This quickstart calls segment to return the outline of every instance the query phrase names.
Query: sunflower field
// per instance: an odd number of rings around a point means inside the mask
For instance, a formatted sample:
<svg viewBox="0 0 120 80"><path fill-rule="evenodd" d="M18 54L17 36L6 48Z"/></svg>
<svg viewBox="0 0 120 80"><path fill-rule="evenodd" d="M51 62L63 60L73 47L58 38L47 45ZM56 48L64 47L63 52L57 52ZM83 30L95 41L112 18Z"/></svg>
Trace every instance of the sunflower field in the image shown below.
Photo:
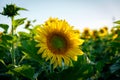
<svg viewBox="0 0 120 80"><path fill-rule="evenodd" d="M35 25L32 24L36 21L30 21L26 19L28 18L16 18L17 15L20 15L18 11L27 11L27 9L20 7L19 7L14 4L9 4L4 7L0 14L9 18L10 18L11 25L9 25L5 23L0 23L0 28L4 29L2 30L4 31L0 31L0 80L120 80L120 20L113 22L114 26L110 30L106 25L101 28L97 30L92 30L88 28L84 28L84 30L80 31L76 29L74 29L74 26L69 25L69 23L65 20L50 17L48 20L41 24ZM16 31L18 27L21 27L21 25L25 27L23 28L27 30L28 31L20 31L18 32Z"/></svg>

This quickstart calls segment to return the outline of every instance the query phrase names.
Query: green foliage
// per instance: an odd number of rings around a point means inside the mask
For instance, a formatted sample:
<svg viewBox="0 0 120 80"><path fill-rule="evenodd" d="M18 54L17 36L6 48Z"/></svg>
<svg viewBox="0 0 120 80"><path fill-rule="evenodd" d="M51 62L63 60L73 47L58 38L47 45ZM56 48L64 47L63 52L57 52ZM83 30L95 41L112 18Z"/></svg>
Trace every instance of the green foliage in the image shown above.
<svg viewBox="0 0 120 80"><path fill-rule="evenodd" d="M29 65L23 65L16 67L12 70L14 71L21 75L30 79L33 80L34 73L34 69Z"/></svg>
<svg viewBox="0 0 120 80"><path fill-rule="evenodd" d="M31 35L31 34L24 32L20 32L18 33L21 40L26 40L30 39Z"/></svg>
<svg viewBox="0 0 120 80"><path fill-rule="evenodd" d="M89 76L92 76L94 71L94 69L93 64L88 63L87 58L84 54L83 56L79 56L78 61L76 62L74 62L74 66L72 67L70 67L66 69L59 73L60 77L60 80L74 80L72 79L77 80L85 80L91 77Z"/></svg>
<svg viewBox="0 0 120 80"><path fill-rule="evenodd" d="M19 18L15 20L14 18L19 14L18 11L21 10L26 10L26 9L18 7L13 4L6 5L6 6L1 14L6 16L11 17L11 23L12 28L8 34L8 30L9 26L8 24L0 24L0 27L4 29L4 32L0 32L0 79L3 80L119 80L120 78L120 52L120 21L115 22L117 25L113 27L115 30L114 32L110 33L105 36L101 37L97 35L98 36L94 38L92 37L88 38L84 38L85 41L81 48L85 55L79 56L77 61L73 61L73 63L71 67L67 66L58 67L55 69L53 69L53 65L50 65L49 60L48 62L43 59L40 54L37 54L39 48L35 47L37 43L34 39L34 35L36 34L36 29L42 25L35 25L37 26L32 25L31 21L28 21L26 25L24 25L24 22L28 19L26 18ZM25 32L15 32L17 27L21 26L19 25L24 26L25 29L29 31L29 33ZM31 25L35 27L31 28L30 27ZM116 37L113 36L117 35L116 36Z"/></svg>
<svg viewBox="0 0 120 80"><path fill-rule="evenodd" d="M0 27L3 28L5 33L7 33L9 26L6 24L0 24Z"/></svg>
<svg viewBox="0 0 120 80"><path fill-rule="evenodd" d="M116 21L113 23L120 24L120 20Z"/></svg>
<svg viewBox="0 0 120 80"><path fill-rule="evenodd" d="M12 40L14 38L10 35L5 34L5 35L2 36L2 40L5 41Z"/></svg>
<svg viewBox="0 0 120 80"><path fill-rule="evenodd" d="M23 40L21 43L22 47L21 45L21 48L24 54L31 58L32 59L40 63L41 63L42 58L41 60L40 55L37 54L38 49L35 47L36 43L34 40L29 41L31 40Z"/></svg>
<svg viewBox="0 0 120 80"><path fill-rule="evenodd" d="M22 19L17 19L13 21L13 28L15 29L18 28L16 27L21 25L24 24L24 20L25 22L26 18L20 18Z"/></svg>
<svg viewBox="0 0 120 80"><path fill-rule="evenodd" d="M119 72L120 70L120 57L119 60L116 61L110 68L111 73ZM120 74L119 73L119 75L120 75Z"/></svg>

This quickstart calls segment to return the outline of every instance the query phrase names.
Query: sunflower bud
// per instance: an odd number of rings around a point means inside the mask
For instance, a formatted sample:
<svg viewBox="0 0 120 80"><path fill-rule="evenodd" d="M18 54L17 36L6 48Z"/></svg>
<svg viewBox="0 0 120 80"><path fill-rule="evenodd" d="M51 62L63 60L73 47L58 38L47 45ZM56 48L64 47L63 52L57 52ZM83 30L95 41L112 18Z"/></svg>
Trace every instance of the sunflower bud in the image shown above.
<svg viewBox="0 0 120 80"><path fill-rule="evenodd" d="M28 20L25 26L25 28L29 28L29 27L31 24L30 20L29 22Z"/></svg>
<svg viewBox="0 0 120 80"><path fill-rule="evenodd" d="M5 5L7 6L3 8L3 12L0 14L10 17L12 17L20 14L17 12L20 10L26 10L26 9L18 7L14 4L9 4L11 5Z"/></svg>

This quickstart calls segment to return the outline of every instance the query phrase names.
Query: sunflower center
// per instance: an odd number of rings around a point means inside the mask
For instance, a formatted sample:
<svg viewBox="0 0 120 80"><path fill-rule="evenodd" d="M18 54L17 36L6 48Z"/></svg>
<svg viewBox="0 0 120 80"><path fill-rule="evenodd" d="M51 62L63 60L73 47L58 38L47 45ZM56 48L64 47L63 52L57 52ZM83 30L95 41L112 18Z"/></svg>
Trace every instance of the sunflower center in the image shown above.
<svg viewBox="0 0 120 80"><path fill-rule="evenodd" d="M100 32L103 33L104 33L104 30L101 29Z"/></svg>
<svg viewBox="0 0 120 80"><path fill-rule="evenodd" d="M48 46L52 53L53 52L55 54L64 54L65 52L66 50L67 52L67 48L68 44L67 46L67 41L65 37L62 35L57 34L53 34L51 35L53 36L49 37L48 41L49 39L48 43L49 41Z"/></svg>
<svg viewBox="0 0 120 80"><path fill-rule="evenodd" d="M64 37L56 35L54 35L51 40L51 44L53 48L58 49L60 49L65 48L66 44L66 41Z"/></svg>

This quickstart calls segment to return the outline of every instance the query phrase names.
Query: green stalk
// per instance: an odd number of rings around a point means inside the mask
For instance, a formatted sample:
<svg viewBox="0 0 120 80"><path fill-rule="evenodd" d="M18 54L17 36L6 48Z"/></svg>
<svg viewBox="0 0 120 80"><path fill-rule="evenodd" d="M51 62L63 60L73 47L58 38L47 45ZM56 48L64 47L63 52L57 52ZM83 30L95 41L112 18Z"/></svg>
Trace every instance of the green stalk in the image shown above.
<svg viewBox="0 0 120 80"><path fill-rule="evenodd" d="M14 66L16 64L15 55L14 45L14 41L12 41L11 49L11 53L12 63ZM11 17L12 28L11 29L12 36L14 36L14 32L13 23L14 17L15 16Z"/></svg>
<svg viewBox="0 0 120 80"><path fill-rule="evenodd" d="M11 24L12 28L11 31L12 33L12 37L14 35L13 24L14 17L11 17L11 22L12 26Z"/></svg>

